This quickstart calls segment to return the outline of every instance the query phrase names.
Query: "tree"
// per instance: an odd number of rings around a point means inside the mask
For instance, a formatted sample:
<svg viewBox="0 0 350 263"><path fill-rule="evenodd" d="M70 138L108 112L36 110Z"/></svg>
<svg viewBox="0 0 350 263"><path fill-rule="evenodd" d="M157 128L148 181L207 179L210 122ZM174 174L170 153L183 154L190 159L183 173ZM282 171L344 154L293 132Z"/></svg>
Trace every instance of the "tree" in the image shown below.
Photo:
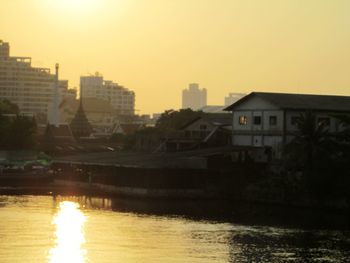
<svg viewBox="0 0 350 263"><path fill-rule="evenodd" d="M297 121L298 130L295 134L294 139L290 143L286 145L284 153L286 159L289 165L306 170L313 170L318 161L325 158L330 157L333 151L334 147L334 141L332 141L328 131L327 124L324 122L317 122L316 117L312 112L307 112L300 115Z"/></svg>
<svg viewBox="0 0 350 263"><path fill-rule="evenodd" d="M175 130L179 129L183 126L190 121L194 120L194 119L202 116L205 114L201 111L194 111L189 108L187 109L181 109L178 111L172 110L168 110L163 113L158 120L155 127L164 131Z"/></svg>
<svg viewBox="0 0 350 263"><path fill-rule="evenodd" d="M4 100L0 100L0 115L5 114L17 114L19 113L19 109L17 105L13 103L6 99L2 99Z"/></svg>
<svg viewBox="0 0 350 263"><path fill-rule="evenodd" d="M324 198L326 194L332 191L334 180L332 180L334 169L334 161L337 157L337 153L338 147L337 143L329 133L327 123L323 122L318 122L316 116L311 112L307 112L301 114L297 122L298 131L296 133L294 138L285 148L284 154L287 168L294 170L298 170L303 172L305 182L310 191L317 195L320 198Z"/></svg>
<svg viewBox="0 0 350 263"><path fill-rule="evenodd" d="M2 130L1 128L2 134L2 139L1 144L2 148L13 150L25 149L29 149L33 148L35 144L34 135L36 131L36 123L34 118L25 117L18 115L13 119L6 118L7 120L3 117L2 121L6 124Z"/></svg>

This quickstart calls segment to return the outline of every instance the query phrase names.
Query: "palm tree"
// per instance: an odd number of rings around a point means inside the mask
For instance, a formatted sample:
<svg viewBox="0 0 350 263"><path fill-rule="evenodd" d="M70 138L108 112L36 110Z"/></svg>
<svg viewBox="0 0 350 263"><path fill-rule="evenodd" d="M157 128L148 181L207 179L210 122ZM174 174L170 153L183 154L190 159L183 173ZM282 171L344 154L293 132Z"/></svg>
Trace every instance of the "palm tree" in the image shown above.
<svg viewBox="0 0 350 263"><path fill-rule="evenodd" d="M323 122L317 122L316 116L310 111L300 114L300 115L297 121L297 125L298 129L293 140L287 145L286 145L284 153L288 166L303 170L307 172L312 172L320 162L324 161L332 157L334 145L327 128L327 123Z"/></svg>

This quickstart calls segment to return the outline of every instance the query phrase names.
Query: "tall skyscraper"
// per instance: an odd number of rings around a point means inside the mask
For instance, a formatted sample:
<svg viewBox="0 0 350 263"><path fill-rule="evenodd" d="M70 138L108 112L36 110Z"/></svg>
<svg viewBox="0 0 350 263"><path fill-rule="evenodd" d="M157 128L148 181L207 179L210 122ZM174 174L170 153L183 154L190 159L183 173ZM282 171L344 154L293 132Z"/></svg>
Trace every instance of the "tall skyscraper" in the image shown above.
<svg viewBox="0 0 350 263"><path fill-rule="evenodd" d="M46 122L48 119L48 113L52 108L52 104L54 96L56 79L56 75L50 73L50 69L46 68L38 68L31 66L31 57L18 57L10 56L10 48L9 44L0 40L0 99L7 99L13 103L17 104L21 114L31 114L37 117L38 121ZM68 90L68 81L62 81L58 81L60 99L66 95L69 96L74 96L77 94L72 90Z"/></svg>
<svg viewBox="0 0 350 263"><path fill-rule="evenodd" d="M201 89L199 88L199 84L195 83L190 83L188 89L184 89L182 92L182 107L183 109L190 108L193 110L197 110L207 105L207 91L205 88Z"/></svg>
<svg viewBox="0 0 350 263"><path fill-rule="evenodd" d="M118 84L111 81L104 80L100 74L96 73L95 75L89 76L80 76L80 84L84 91L84 98L97 98L105 100L109 102L111 106L115 109L118 114L123 115L134 115L135 109L135 93L132 91Z"/></svg>

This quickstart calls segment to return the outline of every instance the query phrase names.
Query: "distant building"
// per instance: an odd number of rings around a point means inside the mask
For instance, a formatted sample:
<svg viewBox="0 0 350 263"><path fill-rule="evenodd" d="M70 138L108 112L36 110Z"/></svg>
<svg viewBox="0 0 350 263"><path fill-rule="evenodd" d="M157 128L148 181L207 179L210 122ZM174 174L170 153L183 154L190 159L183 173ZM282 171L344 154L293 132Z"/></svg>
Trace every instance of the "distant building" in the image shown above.
<svg viewBox="0 0 350 263"><path fill-rule="evenodd" d="M142 129L146 127L144 124L138 123L122 123L118 122L114 125L113 130L113 134L117 134L130 135L136 133L137 131Z"/></svg>
<svg viewBox="0 0 350 263"><path fill-rule="evenodd" d="M308 111L312 111L315 115L318 123L325 122L330 133L342 130L342 126L339 120L333 117L336 114L350 114L350 97L342 96L314 95L253 92L226 108L226 110L232 112L232 143L234 146L263 147L267 147L271 148L273 158L280 158L284 145L291 141L298 130L297 121L301 113Z"/></svg>
<svg viewBox="0 0 350 263"><path fill-rule="evenodd" d="M225 97L225 106L228 106L234 103L243 97L247 95L243 93L229 93L228 96Z"/></svg>
<svg viewBox="0 0 350 263"><path fill-rule="evenodd" d="M13 103L17 104L21 113L36 115L38 123L42 122L45 123L48 118L48 112L52 104L55 84L55 74L51 74L49 68L36 68L31 66L31 57L16 57L10 56L10 48L9 44L0 40L0 99L7 99ZM76 95L75 90L68 90L68 81L60 80L59 82L60 98L66 96L72 97Z"/></svg>
<svg viewBox="0 0 350 263"><path fill-rule="evenodd" d="M203 88L204 89L199 89L199 84L195 83L191 83L190 85L189 83L189 88L182 91L182 107L183 109L190 108L193 110L198 110L198 109L207 105L207 90Z"/></svg>
<svg viewBox="0 0 350 263"><path fill-rule="evenodd" d="M161 117L162 113L154 113L152 114L152 118L155 122L156 121Z"/></svg>
<svg viewBox="0 0 350 263"><path fill-rule="evenodd" d="M187 123L177 131L169 136L165 141L163 150L168 151L177 151L188 150L198 148L218 147L222 146L226 146L231 144L231 136L232 118L231 114L225 113L208 113L196 118Z"/></svg>
<svg viewBox="0 0 350 263"><path fill-rule="evenodd" d="M135 111L135 93L120 85L111 81L104 80L102 76L97 73L95 75L89 76L80 76L80 84L84 91L84 98L96 98L104 100L109 102L111 106L115 109L118 114L123 115L134 115Z"/></svg>

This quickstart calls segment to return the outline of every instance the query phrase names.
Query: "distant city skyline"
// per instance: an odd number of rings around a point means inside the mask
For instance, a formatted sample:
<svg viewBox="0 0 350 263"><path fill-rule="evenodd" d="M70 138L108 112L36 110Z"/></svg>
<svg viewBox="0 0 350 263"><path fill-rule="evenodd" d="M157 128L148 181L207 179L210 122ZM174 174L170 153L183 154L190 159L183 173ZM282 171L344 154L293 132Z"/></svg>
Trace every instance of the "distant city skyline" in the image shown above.
<svg viewBox="0 0 350 263"><path fill-rule="evenodd" d="M11 53L17 56L29 56L33 58L32 65L39 67L50 67L52 72L56 62L60 64L60 75L69 81L69 86L78 88L80 76L98 71L103 72L106 79L113 79L137 93L136 108L141 113L161 112L167 109L177 109L181 107L181 90L190 83L197 82L209 90L208 105L223 104L224 97L233 92L246 93L253 91L266 91L275 92L350 95L350 48L350 18L348 14L350 2L341 0L297 1L222 0L217 2L206 0L182 0L178 1L160 0L143 0L137 1L115 0L2 0L0 12L0 39L11 43Z"/></svg>

